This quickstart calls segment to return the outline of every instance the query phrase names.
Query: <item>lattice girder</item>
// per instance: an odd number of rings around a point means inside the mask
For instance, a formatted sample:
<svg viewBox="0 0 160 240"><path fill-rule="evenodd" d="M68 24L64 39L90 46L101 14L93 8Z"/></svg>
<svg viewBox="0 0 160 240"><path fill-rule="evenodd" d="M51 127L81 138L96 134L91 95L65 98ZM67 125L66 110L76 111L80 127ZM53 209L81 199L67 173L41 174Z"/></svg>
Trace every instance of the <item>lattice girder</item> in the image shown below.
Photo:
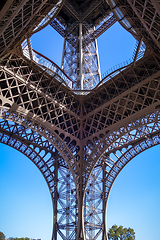
<svg viewBox="0 0 160 240"><path fill-rule="evenodd" d="M82 101L78 101L77 97L72 94L72 95L66 90L57 82L57 87L56 87L54 78L47 78L43 70L37 71L33 67L26 65L29 64L19 57L14 57L7 62L3 63L7 69L2 66L2 70L11 73L14 79L20 75L19 79L12 83L10 77L7 84L4 86L3 95L8 97L10 100L15 101L21 106L31 111L46 120L51 122L58 127L79 138L80 138L80 133L79 129L80 125L80 114L85 114L82 120L82 124L85 124L83 128L86 129L83 133L83 138L85 138L96 132L101 130L105 127L106 129L105 123L109 125L116 121L113 116L108 120L105 113L101 115L104 119L100 123L101 126L94 126L88 130L86 120L90 122L94 117L91 112L96 109L98 115L100 115L101 109L104 109L106 105L109 105L111 99L116 97L126 90L130 88L147 77L152 76L159 68L159 60L153 56L139 62L136 66L136 70L132 65L128 70L125 70L118 75L112 78L101 87L96 90L96 94L92 93L84 97ZM17 94L11 93L15 88L14 84L18 85L20 80L22 84L17 89ZM28 90L28 96L24 98L22 90L24 91L24 95L26 96L26 82L29 88L32 86L32 90ZM52 106L47 103L50 101L54 102ZM84 112L81 113L81 102L83 103L82 108ZM43 109L39 109L37 106L43 105ZM1 78L3 79L7 79L7 75ZM52 108L56 109L53 115ZM125 115L129 115L129 110ZM39 96L41 90L41 99ZM115 111L113 108L110 112ZM21 79L23 75L25 79ZM39 97L39 101L35 100ZM105 112L108 112L107 107ZM39 90L36 89L38 85ZM113 91L114 87L116 91ZM125 100L123 104L125 106ZM136 112L136 106L134 110ZM49 110L49 114L47 110Z"/></svg>
<svg viewBox="0 0 160 240"><path fill-rule="evenodd" d="M117 139L117 133L114 133L116 137L116 141L114 144L112 139L113 146L110 146L109 151L105 152L103 156L100 159L90 177L86 189L86 193L88 196L84 203L85 210L84 214L85 222L85 234L90 237L97 239L103 233L104 223L102 220L102 214L105 209L102 209L102 205L104 192L103 188L102 183L103 176L100 169L105 167L106 178L105 179L105 204L107 201L108 195L113 182L116 177L120 171L125 165L127 160L131 160L135 155L152 146L156 144L160 143L159 136L158 139L156 135L160 133L160 111L157 110L156 112L148 115L141 119L129 124L126 128L121 129L121 133L122 132L126 134L121 137L121 141ZM1 128L9 135L12 134L12 137L5 138L5 144L11 144L8 142L17 142L12 140L17 138L18 134L19 147L23 145L25 141L20 141L19 137L24 136L25 128L22 126L12 123L10 123L5 120L1 120ZM30 143L34 147L34 143L33 139L39 139L37 138L31 138L31 134L26 131L27 135L29 135ZM35 155L31 154L32 151L24 153L31 158L32 155L35 160ZM60 228L64 229L62 224L58 231L61 237L65 240L64 235L60 233ZM67 181L65 176L62 182L62 187L64 187L64 181ZM128 148L128 152L122 153L124 152L124 148ZM33 150L38 147L36 143L35 147L30 148ZM46 140L42 138L42 142L46 144ZM64 210L59 212L63 213L66 211L63 205ZM47 159L47 163L48 165L51 161ZM64 219L60 218L59 221L64 221ZM116 160L114 159L112 155L116 156ZM130 129L130 133L129 135L128 129ZM72 191L75 188L71 187ZM12 146L16 148L16 145ZM49 152L52 150L49 148ZM44 152L42 157L44 158ZM64 172L63 168L61 172ZM86 204L92 202L92 204ZM3 133L1 136L6 134ZM144 146L140 143L142 142ZM103 161L105 165L101 162ZM72 205L74 202L72 200ZM125 161L122 159L125 158ZM118 155L117 150L119 153ZM76 216L75 214L72 215ZM97 221L99 224L98 226ZM117 158L120 157L120 159Z"/></svg>
<svg viewBox="0 0 160 240"><path fill-rule="evenodd" d="M142 38L146 45L151 47L155 52L159 51L160 47L159 38L159 29L160 13L158 10L159 7L155 9L155 3L158 1L147 0L143 1L136 0L138 1L126 0L128 1L119 0L115 0L113 1L109 0L106 2L108 2L113 11L113 12L117 19L120 23L124 27L130 32L137 38L140 40Z"/></svg>
<svg viewBox="0 0 160 240"><path fill-rule="evenodd" d="M83 39L83 45L87 46L90 43L96 39L100 36L108 29L117 21L114 15L113 15L108 19L101 25L88 36L85 37L85 39ZM62 26L61 26L56 18L51 22L51 24L50 25L63 37L67 38L69 35L74 29L74 28L78 26L78 22L76 21L70 26L66 29ZM69 39L68 37L67 41L71 44L72 44L72 39Z"/></svg>
<svg viewBox="0 0 160 240"><path fill-rule="evenodd" d="M54 208L55 190L55 185L54 164L55 160L54 159L54 148L52 152L53 153L48 153L47 148L42 148L36 144L36 146L35 147L33 142L28 143L25 138L19 136L19 132L22 132L25 128L20 125L19 125L2 120L0 120L0 142L5 144L14 148L22 153L32 161L41 172L47 183L53 204L53 208ZM54 217L54 212L53 215Z"/></svg>
<svg viewBox="0 0 160 240"><path fill-rule="evenodd" d="M97 164L93 170L88 181L85 193L84 204L84 219L85 233L86 239L104 239L103 236L104 231L105 227L105 220L103 223L103 211L104 213L103 203L104 199L103 198L103 180L102 182L103 177L102 168L102 164Z"/></svg>
<svg viewBox="0 0 160 240"><path fill-rule="evenodd" d="M112 73L107 76L106 79L103 80L103 84L96 88L89 94L85 97L85 101L83 103L83 107L84 115L88 116L92 114L91 112L96 109L100 108L104 108L102 106L106 103L107 103L129 89L130 89L134 86L148 77L151 76L160 69L159 65L160 63L160 59L153 54L154 55L149 55L138 61L135 66L132 62L127 68L123 68L119 70L112 74Z"/></svg>
<svg viewBox="0 0 160 240"><path fill-rule="evenodd" d="M113 153L111 158L111 154L109 154L110 158L111 159L112 159L112 164L110 169L109 171L109 166L106 164L108 168L108 169L106 172L105 181L106 189L105 196L106 202L107 204L109 194L114 181L120 172L125 166L129 161L130 161L136 156L147 149L154 146L158 145L160 142L160 136L159 132L155 132L155 133L147 135L135 144L124 147ZM107 162L107 158L105 161ZM113 160L114 158L114 162Z"/></svg>
<svg viewBox="0 0 160 240"><path fill-rule="evenodd" d="M87 40L89 42L86 44L83 42L85 38L84 36L81 36L82 39L80 43L80 37L76 37L76 32L74 33L68 35L70 36L65 37L64 42L64 46L62 58L62 68L68 76L72 79L73 83L73 87L71 87L75 90L88 90L92 89L100 82L101 78L99 62L97 43L95 38L94 37L91 41ZM81 29L81 35L83 31ZM85 35L89 37L89 34Z"/></svg>
<svg viewBox="0 0 160 240"><path fill-rule="evenodd" d="M68 228L65 229L67 236L71 239L75 239L77 231L78 217L77 211L78 207L77 193L75 184L73 178L69 169L65 161L57 151L53 145L41 136L28 128L13 122L8 121L6 120L0 119L0 142L1 142L16 149L22 153L26 156L36 165L43 175L48 185L52 200L53 206L53 234L52 239L56 240L58 234L59 236L63 235L64 226ZM65 219L65 215L68 219L67 224ZM68 213L66 216L66 207L68 209ZM64 194L66 195L66 199L64 199ZM65 191L68 189L69 184L69 190ZM66 239L65 237L62 239ZM65 180L68 179L68 181Z"/></svg>
<svg viewBox="0 0 160 240"><path fill-rule="evenodd" d="M74 1L66 0L62 8L55 19L51 22L51 26L60 34L64 37L64 48L62 54L62 67L67 74L73 81L73 89L78 90L89 90L94 88L98 84L101 79L98 50L96 42L96 38L97 38L110 27L116 22L116 20L112 13L110 8L106 1L96 1L98 0L90 1Z"/></svg>
<svg viewBox="0 0 160 240"><path fill-rule="evenodd" d="M151 65L148 65L148 70L147 67L148 62L143 65L137 66L135 70L134 67L122 72L119 77L117 76L104 84L101 88L97 89L96 94L91 94L87 96L85 102L83 103L84 111L86 114L83 118L83 137L84 141L92 138L93 143L94 141L92 135L95 137L107 130L109 130L114 126L123 122L130 117L141 114L141 110L143 112L150 106L155 106L159 104L159 63L155 64L155 70L150 60ZM113 97L110 93L109 97L109 91L112 91L114 85L115 87L115 91Z"/></svg>
<svg viewBox="0 0 160 240"><path fill-rule="evenodd" d="M149 114L140 117L140 116L134 120L117 127L110 132L105 132L99 136L100 137L96 139L96 144L94 145L90 140L87 147L86 162L87 167L86 176L86 180L91 172L91 169L103 155L104 153L106 157L106 155L111 152L115 152L117 150L122 147L126 147L129 145L133 145L138 141L140 141L151 134L151 133L155 133L159 132L160 126L160 117L158 109L157 111L153 113L153 109L151 108Z"/></svg>
<svg viewBox="0 0 160 240"><path fill-rule="evenodd" d="M23 41L26 35L26 34L31 35L34 29L41 21L44 17L59 1L61 2L61 0L32 0L14 1L10 4L9 1L5 4L9 6L5 13L4 13L2 8L2 15L0 23L0 57L2 57L10 51L19 41ZM55 10L54 16L56 16L56 12ZM57 8L57 13L59 9L60 8Z"/></svg>
<svg viewBox="0 0 160 240"><path fill-rule="evenodd" d="M89 159L92 151L94 156L94 149L98 149L97 143L104 131L107 133L117 126L122 125L127 122L132 115L136 118L152 110L159 104L159 61L154 55L149 57L142 61L137 62L136 68L132 65L128 69L121 72L121 76L116 75L114 78L107 82L101 87L97 91L96 95L92 93L82 98L78 102L78 97L70 94L67 89L57 82L57 86L53 76L52 78L36 65L29 65L29 62L18 56L11 55L9 59L3 59L1 69L1 99L11 107L11 112L17 112L23 122L22 118L27 118L32 122L43 124L43 128L49 128L59 138L58 142L63 145L62 142L65 141L66 146L71 154L69 158L69 162L73 161L76 165L70 163L75 173L80 171L78 164L84 165L83 170L86 174L86 178L96 162ZM118 87L115 93L112 98L109 102L106 92L111 84L112 91L113 85ZM88 106L89 101L93 107ZM100 100L98 103L97 99L97 95ZM59 149L62 155L63 150ZM87 127L90 122L91 126ZM77 104L79 110L76 109ZM51 87L48 87L49 82ZM136 76L137 81L134 80ZM74 109L72 107L74 103ZM85 164L83 163L85 159Z"/></svg>
<svg viewBox="0 0 160 240"><path fill-rule="evenodd" d="M97 163L90 176L87 186L85 194L85 199L87 199L88 204L85 206L89 207L88 215L91 221L85 222L86 226L86 234L93 237L90 239L99 239L98 233L100 233L101 239L107 239L106 220L107 206L109 194L113 184L116 178L120 172L126 165L129 162L137 155L151 147L155 146L160 143L160 132L158 129L154 132L154 126L150 134L146 135L133 144L124 145L118 148L108 152L101 157ZM93 186L95 190L94 192L94 196L99 196L99 206L101 206L101 209L97 208L96 202L94 202L94 198L92 197L93 192L92 191ZM93 225L92 219L96 219L97 215L101 216L100 221L96 220ZM95 181L92 188L90 183ZM86 214L84 212L84 222L86 218ZM99 178L97 178L97 169L98 169ZM92 198L92 203L90 206L90 200ZM92 217L93 211L95 216ZM142 129L146 127L143 125ZM97 223L100 223L99 227ZM94 228L96 225L96 231ZM97 183L98 180L99 186ZM93 203L94 209L92 206Z"/></svg>
<svg viewBox="0 0 160 240"><path fill-rule="evenodd" d="M46 126L40 119L38 122L38 119L34 120L28 116L23 115L21 112L14 113L10 112L10 111L7 107L3 106L0 110L0 118L15 122L15 123L20 124L32 130L42 136L49 141L52 145L56 147L56 148L60 153L62 157L66 160L71 172L72 172L74 179L75 183L79 182L79 178L77 174L80 170L76 160L75 159L74 154L76 153L77 149L73 149L75 148L74 141L67 137L65 138L61 135L59 136L57 132L57 131L52 130L49 126ZM40 140L35 136L36 137L31 139L36 139L37 143L40 144L38 141Z"/></svg>
<svg viewBox="0 0 160 240"><path fill-rule="evenodd" d="M56 240L60 238L65 240L94 239L107 239L106 220L106 210L109 193L115 179L124 166L135 156L146 149L160 143L160 83L159 32L160 12L157 0L131 1L115 0L115 6L113 1L75 1L65 0L63 10L69 16L70 20L66 20L66 26L60 18L62 14L53 22L61 35L66 38L66 55L71 62L63 61L63 67L69 71L70 76L74 78L75 82L80 80L79 76L81 71L90 85L96 85L96 81L92 82L95 76L100 77L95 39L115 22L115 16L121 24L137 38L139 42L143 41L148 46L144 58L118 70L103 79L96 88L87 95L79 91L79 96L64 83L62 78L57 73L26 59L20 46L12 50L12 54L8 54L15 44L21 43L24 35L30 36L37 24L43 28L40 21L58 1L42 0L25 0L23 1L14 1L6 13L1 19L0 28L0 56L4 56L0 66L0 141L11 146L20 151L33 161L45 177L51 194L54 208L54 226L52 239ZM106 21L98 27L94 28L100 19ZM155 53L147 55L148 49L152 49ZM109 3L115 15L109 15L111 11L108 5ZM88 4L88 8L83 11L84 4ZM81 53L82 47L84 51L83 62ZM79 32L81 26L83 38ZM106 19L107 15L112 18Z"/></svg>
<svg viewBox="0 0 160 240"><path fill-rule="evenodd" d="M157 105L159 105L159 82L160 72L155 73L157 74L153 74L153 76L148 78L136 85L128 91L121 94L117 98L112 100L105 104L91 115L84 119L84 127L87 132L85 135L84 142L91 138L94 133L94 137L98 136L105 131L109 131L118 124L122 124L127 121L127 119L131 116L135 118L142 114L150 109L156 108Z"/></svg>
<svg viewBox="0 0 160 240"><path fill-rule="evenodd" d="M29 118L29 111L25 112L28 114L26 116L24 115L25 111L22 112L22 107L21 112L17 112L18 116L14 113L8 112L6 111L10 111L10 107L4 106L6 110L1 112L1 117L21 124L25 124L26 127L29 127L45 137L49 139L52 143L62 154L72 169L72 171L75 175L72 176L77 176L74 181L80 184L78 176L82 176L80 175L83 174L83 185L84 183L83 192L89 177L94 166L103 153L107 154L105 153L108 147L108 151L112 151L121 147L125 147L129 144L139 141L150 131L152 133L150 129L152 128L153 132L159 131L159 123L158 110L157 113L157 119L155 114L155 116L149 115L139 121L128 124L129 118L126 117L126 123L124 127L123 122L121 120L122 127L118 130L112 133L110 128L110 132L106 131L106 135L101 134L97 135L100 138L95 139L96 146L92 145L91 139L87 146L88 148L85 154L86 159L83 165L82 172L77 174L77 170L79 167L75 167L75 163L72 162L71 155L66 155L61 144L63 142L65 138L57 138L59 133L54 131L52 133L52 139L54 134L55 140L51 139L48 135L48 129L44 130L46 126L42 126L42 123L36 122L37 118L32 122ZM85 233L88 236L94 236L95 233L97 237L103 234L104 222L100 221L103 211L97 207L97 212L94 212L93 218L89 215L91 210L87 210L87 214L85 218L87 217L89 224L92 223L92 226L86 225L85 228ZM150 95L154 100L154 94L158 94L159 84L159 72L157 70L153 70L154 74L150 77L143 80L142 83L138 84L135 88L141 88L146 85L146 91L142 91L145 96L151 90L157 89ZM99 204L101 207L103 202L102 198L94 201L92 209ZM8 104L12 104L11 100L1 97L2 101L2 105ZM150 107L153 111L153 105L157 106L158 102L150 102L146 108ZM38 144L40 144L38 138L35 137L30 139L36 139ZM69 147L70 142L65 142L68 144L68 151L70 151L71 147ZM143 111L139 109L139 118ZM147 124L147 120L149 124L156 123L150 127ZM92 222L98 222L97 227ZM127 90L127 96L131 93ZM143 125L147 127L142 130ZM125 94L123 93L124 97L120 95L120 97L124 98ZM117 127L121 123L117 122ZM112 125L115 128L116 123ZM140 95L140 91L136 92ZM138 116L137 117L134 112L136 120ZM27 120L24 119L27 116ZM89 156L87 154L89 150ZM95 190L93 188L93 193ZM86 208L88 206L85 204ZM64 219L59 219L63 221ZM99 183L96 184L99 186ZM15 110L18 111L18 109ZM134 130L137 129L137 131ZM62 226L63 229L63 223Z"/></svg>
<svg viewBox="0 0 160 240"><path fill-rule="evenodd" d="M63 85L56 81L54 77L49 75L44 71L40 68L36 69L38 66L31 65L26 61L24 61L21 57L11 56L7 62L6 58L2 63L1 70L1 87L2 95L20 106L35 114L43 119L53 123L56 126L61 129L77 136L79 135L78 129L79 121L78 116L80 113L80 104L76 97L77 96L70 95L68 91L65 90Z"/></svg>

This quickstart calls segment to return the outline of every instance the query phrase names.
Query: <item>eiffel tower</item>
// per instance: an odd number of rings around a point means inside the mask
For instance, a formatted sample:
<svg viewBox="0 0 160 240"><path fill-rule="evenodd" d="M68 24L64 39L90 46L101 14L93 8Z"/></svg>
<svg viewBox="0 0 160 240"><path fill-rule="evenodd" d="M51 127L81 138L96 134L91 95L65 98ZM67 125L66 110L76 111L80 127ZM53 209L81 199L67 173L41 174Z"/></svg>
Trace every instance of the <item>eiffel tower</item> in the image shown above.
<svg viewBox="0 0 160 240"><path fill-rule="evenodd" d="M54 212L53 217L53 232L52 239L75 240L107 239L106 219L107 203L109 194L114 181L124 166L140 153L147 149L160 143L160 6L158 0L41 0L1 0L0 7L0 142L16 149L28 157L37 167L41 172L47 183L52 199ZM108 72L105 77L101 78L97 45L97 38L118 21L136 39L137 43L132 61L116 68L112 72ZM49 24L64 38L61 68L48 58L32 49L30 41L31 36Z"/></svg>

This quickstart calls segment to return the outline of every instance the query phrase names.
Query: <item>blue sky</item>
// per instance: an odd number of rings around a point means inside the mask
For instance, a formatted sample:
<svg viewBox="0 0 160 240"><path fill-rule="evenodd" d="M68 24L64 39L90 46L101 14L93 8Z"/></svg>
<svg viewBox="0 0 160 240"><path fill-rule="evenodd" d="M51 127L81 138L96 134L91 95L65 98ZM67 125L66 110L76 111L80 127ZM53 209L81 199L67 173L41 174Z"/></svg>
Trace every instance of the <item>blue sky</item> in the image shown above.
<svg viewBox="0 0 160 240"><path fill-rule="evenodd" d="M101 73L103 74L109 69L131 58L135 45L135 40L132 36L132 35L122 28L118 22L114 24L114 25L98 38L98 49L100 61ZM63 45L63 38L49 25L44 29L36 34L33 35L31 39L32 45L33 48L42 54L46 56L56 63L60 66L61 66L62 53Z"/></svg>
<svg viewBox="0 0 160 240"><path fill-rule="evenodd" d="M159 189L160 179L160 173L159 169L160 165L160 146L156 146L151 148L140 154L127 164L116 179L110 194L108 206L108 225L109 227L116 223L118 225L122 225L126 227L130 227L134 229L136 233L136 240L140 240L159 239L159 232L160 222L159 224L160 209L159 205L160 199L160 193Z"/></svg>
<svg viewBox="0 0 160 240"><path fill-rule="evenodd" d="M34 164L23 155L17 151L0 143L0 191L1 195L0 200L0 230L8 237L21 237L40 238L43 240L47 240L51 239L52 227L52 206L50 194L46 183L41 174ZM159 204L160 198L159 189L160 177L159 173L160 161L160 153L159 155L160 145L144 152L131 161L122 171L117 178L112 188L108 204L108 211L107 215L108 227L110 227L114 224L121 225L128 227L134 228L136 235L136 240L144 240L159 239L159 219L160 211ZM100 58L101 72L103 73L108 69L132 57L133 50L135 45L135 40L124 30L116 24L98 39L99 52ZM36 34L32 38L32 47L54 61L60 66L62 54L63 39L49 26L42 31Z"/></svg>
<svg viewBox="0 0 160 240"><path fill-rule="evenodd" d="M51 239L52 225L52 204L50 194L46 183L42 175L35 165L26 157L21 153L14 149L1 143L0 146L0 191L1 195L0 200L0 230L8 237L21 237L40 238L44 240Z"/></svg>

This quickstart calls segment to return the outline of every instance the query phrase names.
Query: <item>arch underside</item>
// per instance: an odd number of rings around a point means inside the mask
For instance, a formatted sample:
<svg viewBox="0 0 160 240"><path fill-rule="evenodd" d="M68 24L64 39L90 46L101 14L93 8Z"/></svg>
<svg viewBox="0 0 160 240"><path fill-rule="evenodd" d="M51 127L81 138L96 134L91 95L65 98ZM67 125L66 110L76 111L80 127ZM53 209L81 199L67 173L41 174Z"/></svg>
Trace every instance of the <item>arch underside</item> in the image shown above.
<svg viewBox="0 0 160 240"><path fill-rule="evenodd" d="M96 94L94 92L79 101L77 96L73 95L64 87L44 71L34 64L29 64L26 59L12 53L8 58L4 58L1 64L1 76L0 114L0 118L9 123L13 122L19 126L23 126L23 131L16 130L16 134L19 134L19 139L26 143L47 151L52 154L57 148L60 165L56 165L57 161L54 161L54 166L51 172L55 182L53 190L55 194L53 199L54 213L54 218L53 239L79 239L80 237L86 239L107 239L106 220L106 206L109 193L117 172L117 165L114 165L116 160L111 158L111 154L119 150L123 153L122 149L126 148L128 151L128 145L133 146L145 138L151 136L159 132L159 106L160 102L159 95L160 82L159 59L153 55L148 57L137 64L137 75L133 66L121 73L121 78L116 76L112 81L108 81L98 90ZM52 162L48 161L48 169L52 168ZM12 132L12 128L7 127L8 132ZM113 95L113 85L116 89ZM123 164L119 165L120 170ZM125 90L122 88L126 86Z"/></svg>
<svg viewBox="0 0 160 240"><path fill-rule="evenodd" d="M59 235L62 239L69 238L70 234L74 240L77 232L78 215L77 210L77 195L74 181L71 173L66 163L60 154L52 144L42 136L30 129L26 127L21 125L4 119L0 119L0 142L9 146L17 150L23 154L31 160L40 171L45 179L48 186L52 201L53 207L53 232L52 239L56 239Z"/></svg>
<svg viewBox="0 0 160 240"><path fill-rule="evenodd" d="M86 235L88 232L88 239L98 239L99 234L103 240L104 238L105 240L107 231L106 228L106 215L108 198L113 184L116 178L122 169L135 157L142 152L160 143L160 133L159 110L146 116L136 121L135 121L133 130L132 128L128 131L132 124L131 123L126 127L122 127L120 131L115 131L116 136L120 135L122 129L127 133L120 137L108 147L98 160L93 170L90 175L87 185L85 193L85 205L86 211L84 215L85 223ZM97 228L94 228L96 224Z"/></svg>
<svg viewBox="0 0 160 240"><path fill-rule="evenodd" d="M90 174L84 193L83 210L83 221L84 235L86 239L104 239L107 237L106 222L106 210L108 197L112 186L116 178L125 165L137 155L147 149L160 143L160 111L158 110L145 116L140 119L130 123L113 132L115 138L112 138L112 141L108 147L106 146L105 150L96 162L95 166ZM78 224L79 220L78 213L80 211L78 203L79 199L79 191L78 194L75 181L68 166L66 161L56 149L54 145L43 136L31 128L18 123L13 119L12 114L4 115L4 107L1 111L0 130L0 141L18 150L28 157L36 165L43 175L48 185L52 197L54 212L54 216L53 239L57 239L58 235L61 239L75 239L78 235Z"/></svg>
<svg viewBox="0 0 160 240"><path fill-rule="evenodd" d="M66 161L72 173L77 188L80 188L80 184L85 188L91 171L99 158L107 148L111 148L111 145L116 144L116 139L123 135L124 127L131 118L138 119L145 114L154 110L160 103L160 66L160 60L154 55L148 56L137 63L136 70L133 65L116 76L96 90L96 94L94 91L80 99L61 84L35 64L31 64L23 57L12 54L7 58L3 59L1 63L1 93L0 98L3 105L9 104L8 109L0 113L5 118L30 127L41 134L52 143L61 154ZM80 175L83 170L85 180L80 183ZM131 128L135 127L133 122L126 131L129 132ZM117 129L122 126L121 130L113 131L113 129Z"/></svg>
<svg viewBox="0 0 160 240"><path fill-rule="evenodd" d="M0 121L0 141L18 150L28 157L39 169L47 182L52 199L54 212L53 216L53 234L52 239L75 240L107 239L106 220L106 213L108 197L112 186L116 178L125 165L137 155L147 149L160 143L160 59L159 55L160 43L159 25L160 19L160 9L157 0L132 1L117 0L99 1L95 0L79 1L79 4L87 7L82 14L78 5L71 3L78 1L36 0L9 1L6 10L0 17ZM146 46L146 50L143 58L137 61L139 51L137 46L135 57L132 63L109 74L91 91L77 94L63 83L62 77L46 67L38 65L33 59L29 37L51 22L56 15L58 20L52 21L52 25L57 26L57 31L71 43L70 34L75 33L76 38L79 22L82 22L86 35L82 43L90 54L85 57L86 64L97 61L96 67L92 67L91 75L85 75L86 79L92 76L98 65L98 58L91 58L90 53L98 53L95 45L89 49L89 44L96 40L96 34L103 32L117 20L136 38L139 43L143 41ZM107 20L93 32L88 24L94 20L95 12L100 14L104 13L106 18L112 11L112 17ZM79 38L77 38L77 52L72 54L71 62L67 66L68 71L72 70L72 61L76 63L75 72L79 71L79 65L76 61L79 54ZM28 42L29 60L24 56L21 43L25 38ZM59 10L64 7L65 12L72 21L65 29L65 19L61 23L61 16L65 18L64 14ZM70 58L70 46L65 59ZM91 68L83 65L88 72ZM52 11L57 5L56 12ZM50 16L50 10L54 13ZM100 76L100 72L94 73ZM69 45L66 44L65 51Z"/></svg>

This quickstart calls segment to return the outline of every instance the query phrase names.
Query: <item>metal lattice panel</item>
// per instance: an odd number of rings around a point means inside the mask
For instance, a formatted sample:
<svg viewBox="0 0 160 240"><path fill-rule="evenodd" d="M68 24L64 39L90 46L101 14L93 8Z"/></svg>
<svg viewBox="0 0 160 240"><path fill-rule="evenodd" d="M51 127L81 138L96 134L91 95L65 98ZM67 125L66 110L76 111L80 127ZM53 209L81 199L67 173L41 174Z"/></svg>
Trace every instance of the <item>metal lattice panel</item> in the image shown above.
<svg viewBox="0 0 160 240"><path fill-rule="evenodd" d="M32 160L42 173L47 182L52 197L54 212L54 222L52 239L75 240L107 239L106 220L106 210L109 193L115 179L124 166L137 155L147 149L160 143L160 81L159 34L160 13L157 1L148 0L142 1L118 0L112 1L82 0L48 1L30 0L20 1L14 0L11 4L7 1L6 10L1 11L0 24L0 41L1 45L0 52L1 57L0 64L0 141L18 150ZM137 40L137 44L134 54L134 59L132 63L122 67L109 74L101 80L96 39L105 31L115 23L117 19ZM50 24L65 38L62 63L62 69L45 57L31 49L29 38L32 34L46 26ZM39 61L35 60L38 55Z"/></svg>
<svg viewBox="0 0 160 240"><path fill-rule="evenodd" d="M31 83L35 84L34 77L39 73L38 66L35 66L36 71L32 68L32 74L24 74L23 66L25 70L31 68L31 66L28 67L25 61L19 57L11 56L8 61L4 60L2 68L3 70L1 74L1 103L3 107L1 110L1 118L7 119L21 124L32 129L47 139L56 147L68 164L71 171L72 171L77 190L84 189L86 185L91 172L94 166L100 157L106 150L111 151L122 146L126 146L131 140L134 141L144 136L139 135L139 131L136 131L134 136L130 131L138 126L137 122L127 125L125 131L124 123L129 120L129 115L124 115L125 122L120 118L117 124L122 126L119 130L112 132L111 127L109 130L104 126L105 131L102 129L90 134L90 137L80 141L71 134L65 131L61 132L61 129L52 122L46 121L44 112L39 115L28 107L28 103L33 106L33 98L29 100L23 97L23 91L19 89L20 87L24 88L24 95L29 95L33 96L33 86ZM129 106L134 106L138 103L142 106L129 113L136 118L136 111L139 116L144 113L143 109L148 108L147 112L153 110L153 105L157 106L159 99L159 76L158 61L153 56L149 62L147 74L144 75L140 74L144 80L132 87L135 87L127 90L121 95L116 94L116 103L119 106L114 108L115 114L117 112L120 106L125 106L125 112L128 108L128 102L134 101L132 105L130 102ZM84 204L86 209L84 213L85 219L85 233L88 238L95 235L98 237L105 234L102 230L104 227L104 219L102 222L102 209L94 213L93 218L91 212L99 203L102 207L104 204L102 198L98 199L100 195L95 195L95 186L91 187L94 184L90 183L90 185L92 196L87 197ZM71 226L68 221L68 228L66 227L63 231L65 219L60 217L59 228L59 235L64 239L66 228L68 229L66 234L72 235L73 229L78 229ZM80 121L79 130L83 126L84 129L85 118L88 122L93 111L91 108L87 117L84 110L84 116L81 117L70 110L71 114ZM45 99L46 93L41 95L41 88L43 91L43 87L39 84L40 88L36 90L38 94L34 97L39 99L43 96ZM88 100L88 96L82 99L78 104L82 107ZM38 145L42 145L38 138L36 136L31 138L32 142L36 140ZM26 83L23 79L27 78L32 76L30 84L26 85ZM16 102L19 96L18 92L22 94L21 103ZM103 184L96 182L100 192ZM101 106L102 110L105 111L105 104L110 104L110 101ZM97 110L99 114L99 106L94 109L95 117ZM113 120L112 124L115 128L117 121ZM69 92L63 86L65 93L69 95ZM160 126L155 125L155 131ZM88 205L92 198L93 200L92 204ZM112 105L110 106L116 105L112 99ZM45 102L49 105L49 99ZM55 104L54 109L58 102L57 99ZM144 72L143 68L141 67L141 72ZM139 101L138 98L143 99L143 101ZM63 209L67 208L64 204ZM152 122L157 121L154 118ZM147 126L147 122L143 120ZM81 174L83 174L83 178L81 178ZM93 198L94 194L97 198ZM65 210L63 210L63 215L64 215ZM152 67L154 64L155 68ZM124 133L128 135L123 135Z"/></svg>
<svg viewBox="0 0 160 240"><path fill-rule="evenodd" d="M0 119L0 142L12 147L16 149L22 153L26 156L36 165L43 175L46 181L50 191L53 203L54 217L53 221L54 223L53 230L54 240L58 235L63 237L61 239L75 239L76 234L77 230L77 222L78 215L77 208L77 193L74 181L70 171L66 163L61 156L57 151L53 145L43 137L36 133L34 131L16 123Z"/></svg>
<svg viewBox="0 0 160 240"><path fill-rule="evenodd" d="M113 10L114 13L120 23L129 31L140 40L143 36L144 43L149 46L155 50L155 51L159 51L160 46L159 43L159 33L160 27L159 29L160 14L158 5L157 1L147 1L149 0L141 1L133 1L127 0L127 2L125 1L118 0L112 1L108 0L109 4ZM155 8L156 3L157 7Z"/></svg>
<svg viewBox="0 0 160 240"><path fill-rule="evenodd" d="M23 39L28 31L28 35L32 35L31 34L34 29L38 24L44 17L44 15L48 13L56 4L59 1L55 0L56 1L38 0L33 1L31 0L27 0L19 1L15 0L9 4L9 1L7 2L8 6L8 8L4 15L2 15L0 23L0 55L1 57L9 52L14 46L16 44Z"/></svg>
<svg viewBox="0 0 160 240"><path fill-rule="evenodd" d="M157 132L145 136L145 137L133 145L132 144L126 147L124 146L104 156L99 160L91 174L87 186L86 194L85 199L85 205L87 201L89 203L85 207L88 211L84 213L84 218L86 229L86 239L101 239L106 239L106 228L105 228L107 205L109 194L113 184L116 178L120 172L126 165L129 162L137 155L151 147L155 146L160 143L160 136ZM96 200L97 197L97 202Z"/></svg>
<svg viewBox="0 0 160 240"><path fill-rule="evenodd" d="M58 125L62 130L66 130L71 133L78 135L75 131L78 127L79 121L74 117L80 114L80 110L79 103L75 97L67 92L60 83L55 84L55 79L51 76L47 75L45 71L38 69L38 72L35 67L29 66L27 62L23 60L23 58L12 55L6 62L6 58L2 63L3 67L1 65L1 87L2 95L11 101L17 104L23 108L44 119L44 120L51 121L55 126ZM73 121L73 130L71 127Z"/></svg>
<svg viewBox="0 0 160 240"><path fill-rule="evenodd" d="M100 81L100 71L98 66L99 62L97 58L98 53L97 50L97 45L96 40L92 40L87 46L83 48L83 79L84 77L83 84L83 90L86 90L94 88ZM66 39L65 40L65 48L64 52L63 59L62 67L66 74L72 79L73 83L73 89L78 90L81 83L80 84L79 71L79 50L76 49L79 47L73 46L68 42L68 38ZM73 43L76 44L78 43Z"/></svg>

